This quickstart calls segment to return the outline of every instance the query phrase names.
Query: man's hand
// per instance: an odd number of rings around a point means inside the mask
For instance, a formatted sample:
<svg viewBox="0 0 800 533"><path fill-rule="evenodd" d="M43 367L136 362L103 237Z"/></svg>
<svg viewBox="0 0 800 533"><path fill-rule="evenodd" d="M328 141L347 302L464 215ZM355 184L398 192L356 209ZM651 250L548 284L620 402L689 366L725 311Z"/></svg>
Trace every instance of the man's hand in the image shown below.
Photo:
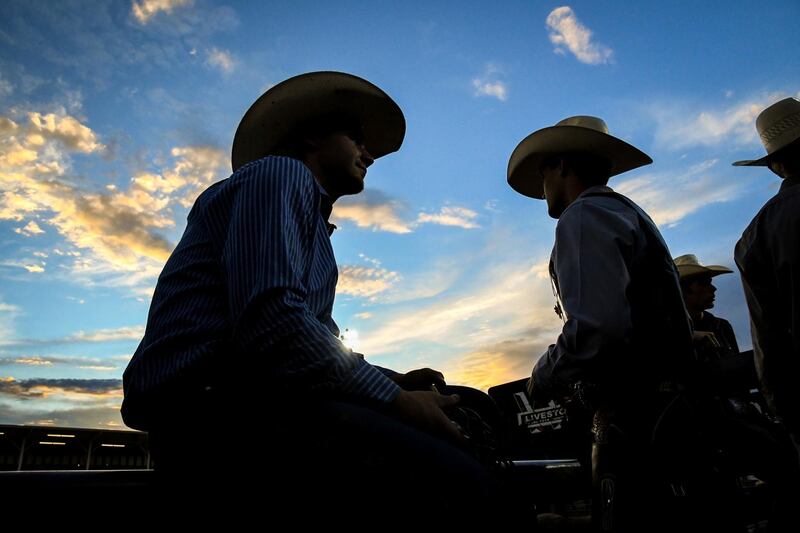
<svg viewBox="0 0 800 533"><path fill-rule="evenodd" d="M446 396L433 391L407 391L401 390L392 404L393 411L398 417L411 425L437 436L460 444L465 442L464 436L460 432L455 423L448 418L442 409L448 407L456 405L460 399L457 394Z"/></svg>
<svg viewBox="0 0 800 533"><path fill-rule="evenodd" d="M405 374L397 374L390 378L403 389L407 391L428 391L432 390L432 384L436 389L440 389L446 386L444 377L442 373L429 368L415 369Z"/></svg>
<svg viewBox="0 0 800 533"><path fill-rule="evenodd" d="M714 334L713 332L699 331L694 331L692 339L694 343L699 344L706 343L716 348L722 347L721 344Z"/></svg>

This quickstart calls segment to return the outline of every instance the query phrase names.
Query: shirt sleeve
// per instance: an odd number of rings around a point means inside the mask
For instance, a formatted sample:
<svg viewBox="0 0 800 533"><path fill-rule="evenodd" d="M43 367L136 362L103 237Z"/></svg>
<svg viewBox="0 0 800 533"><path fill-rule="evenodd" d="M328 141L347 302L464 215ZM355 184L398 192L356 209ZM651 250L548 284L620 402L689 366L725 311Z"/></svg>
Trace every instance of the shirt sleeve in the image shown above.
<svg viewBox="0 0 800 533"><path fill-rule="evenodd" d="M323 391L384 403L392 402L400 389L378 369L352 353L311 311L306 303L308 276L315 253L314 239L319 238L317 225L323 223L318 210L319 194L313 177L303 164L288 158L268 158L243 169L237 177L241 182L233 204L221 259L227 282L228 302L234 325L234 338L245 357L274 358L263 366L277 369L280 386Z"/></svg>
<svg viewBox="0 0 800 533"><path fill-rule="evenodd" d="M553 253L553 266L558 281L562 304L566 319L560 335L537 362L533 372L533 389L554 392L568 390L578 380L600 386L620 370L621 358L631 337L632 323L627 293L630 282L630 270L636 249L639 232L637 219L598 202L584 200L573 205L563 213L556 230L556 242Z"/></svg>

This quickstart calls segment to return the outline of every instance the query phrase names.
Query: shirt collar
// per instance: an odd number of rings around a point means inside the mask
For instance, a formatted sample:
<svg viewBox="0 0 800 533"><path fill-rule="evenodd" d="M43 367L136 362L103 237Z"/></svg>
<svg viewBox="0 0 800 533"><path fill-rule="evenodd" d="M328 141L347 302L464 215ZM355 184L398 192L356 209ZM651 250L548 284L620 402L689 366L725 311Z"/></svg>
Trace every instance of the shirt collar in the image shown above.
<svg viewBox="0 0 800 533"><path fill-rule="evenodd" d="M800 177L795 177L791 178L785 178L782 183L780 187L780 192L790 188L795 186L800 185Z"/></svg>
<svg viewBox="0 0 800 533"><path fill-rule="evenodd" d="M333 224L329 222L329 220L333 207L333 202L323 186L317 182L319 193L320 191L320 211L327 226L329 237L337 227Z"/></svg>

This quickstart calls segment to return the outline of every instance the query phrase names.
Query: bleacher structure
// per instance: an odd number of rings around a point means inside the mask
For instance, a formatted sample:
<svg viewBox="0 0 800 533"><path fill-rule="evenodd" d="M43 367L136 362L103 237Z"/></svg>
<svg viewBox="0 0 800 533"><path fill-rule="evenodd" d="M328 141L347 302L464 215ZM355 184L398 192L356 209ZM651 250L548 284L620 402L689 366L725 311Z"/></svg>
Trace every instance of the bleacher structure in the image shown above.
<svg viewBox="0 0 800 533"><path fill-rule="evenodd" d="M149 469L153 467L148 447L148 437L146 433L134 431L56 427L50 426L0 425L0 471L85 470L120 470Z"/></svg>

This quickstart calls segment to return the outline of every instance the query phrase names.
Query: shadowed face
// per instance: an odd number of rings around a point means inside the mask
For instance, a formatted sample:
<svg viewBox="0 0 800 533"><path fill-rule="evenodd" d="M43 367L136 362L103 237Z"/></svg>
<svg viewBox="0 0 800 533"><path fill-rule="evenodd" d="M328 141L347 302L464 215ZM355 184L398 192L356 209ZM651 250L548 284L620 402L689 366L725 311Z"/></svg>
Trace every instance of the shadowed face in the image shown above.
<svg viewBox="0 0 800 533"><path fill-rule="evenodd" d="M709 276L702 276L690 281L684 293L684 299L688 310L696 312L701 312L714 307L716 288L712 283L712 278Z"/></svg>
<svg viewBox="0 0 800 533"><path fill-rule="evenodd" d="M350 129L337 131L315 138L312 143L314 147L313 154L318 172L317 178L331 197L336 198L345 195L356 194L364 190L364 180L369 166L373 163L374 159L364 145L363 136L360 130Z"/></svg>
<svg viewBox="0 0 800 533"><path fill-rule="evenodd" d="M540 169L540 173L543 179L543 189L548 208L548 215L554 219L558 219L568 205L566 185L566 180L562 173L563 166L560 160L556 160L556 164L550 159L543 163Z"/></svg>

